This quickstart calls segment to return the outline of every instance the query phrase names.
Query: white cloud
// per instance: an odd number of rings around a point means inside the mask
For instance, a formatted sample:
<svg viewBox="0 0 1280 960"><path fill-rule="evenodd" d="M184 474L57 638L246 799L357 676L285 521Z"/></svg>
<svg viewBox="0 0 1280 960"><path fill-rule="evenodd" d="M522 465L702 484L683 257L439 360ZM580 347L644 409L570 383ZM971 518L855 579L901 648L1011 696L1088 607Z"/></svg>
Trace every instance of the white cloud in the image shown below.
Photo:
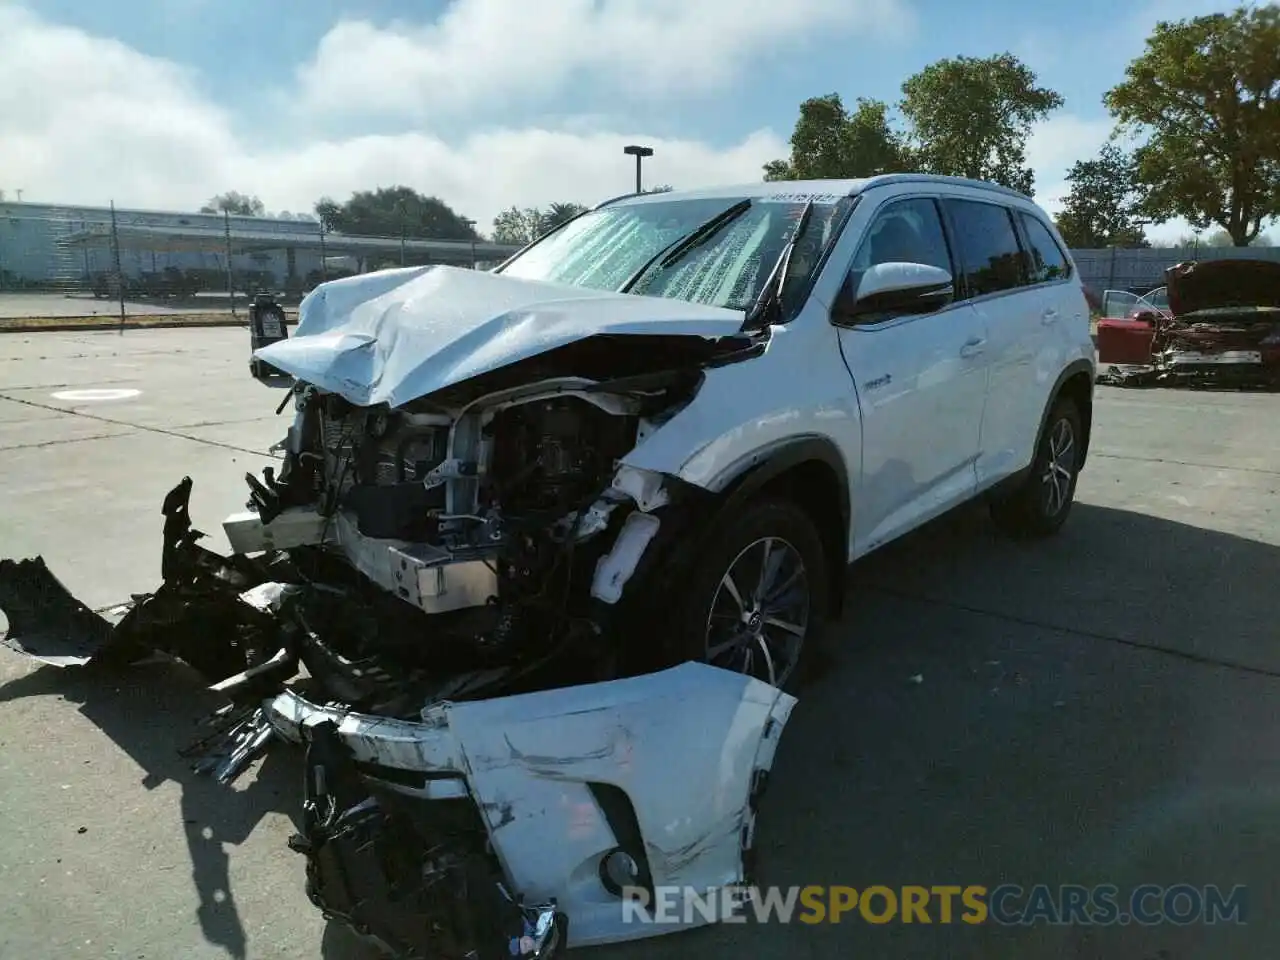
<svg viewBox="0 0 1280 960"><path fill-rule="evenodd" d="M1035 125L1027 145L1027 161L1036 173L1035 193L1037 201L1052 212L1056 212L1070 188L1064 177L1076 161L1094 158L1110 134L1113 124L1109 119L1086 119L1070 113L1059 113Z"/></svg>
<svg viewBox="0 0 1280 960"><path fill-rule="evenodd" d="M316 143L276 155L238 154L228 165L228 182L245 184L278 207L306 210L322 193L342 198L354 190L403 183L439 196L456 209L486 226L499 211L513 204L541 206L558 200L591 203L634 189L634 160L622 154L622 145L636 141L654 146L655 155L645 161L644 177L646 184L673 183L685 187L760 180L764 162L786 154L786 143L770 131L754 132L735 145L720 150L692 140L654 139L629 131L584 134L538 130L496 129L451 144L425 134L406 134Z"/></svg>
<svg viewBox="0 0 1280 960"><path fill-rule="evenodd" d="M270 210L308 211L322 194L342 199L354 190L400 183L436 195L486 228L499 211L511 205L543 205L555 201L593 202L631 189L634 167L620 148L631 141L651 144L657 153L645 163L646 181L687 187L759 180L763 162L787 155L786 131L758 130L729 145L660 137L582 113L556 120L556 129L476 127L449 141L425 129L375 136L295 138L288 146L263 146L236 133L235 118L201 92L194 77L174 62L140 53L124 44L55 24L0 0L0 158L0 189L32 201L191 209L229 188L260 195ZM512 94L511 85L570 94L584 76L605 85L640 85L651 93L680 94L669 82L710 93L761 51L804 39L804 16L815 31L858 22L890 31L909 27L911 18L890 0L793 0L791 5L740 0L733 15L722 15L720 0L677 6L674 0L516 4L508 0L459 0L438 26L408 31L402 41L372 26L337 25L300 75L306 96L340 100L350 106L387 94L381 109L412 112L435 84L461 84L460 101L475 106ZM1027 154L1037 173L1037 197L1053 210L1066 191L1063 178L1072 161L1093 155L1109 133L1109 122L1062 114L1036 126ZM336 41L344 33L369 42L364 73ZM1180 223L1151 229L1156 236L1176 236L1188 230ZM486 32L477 27L485 10L505 27ZM350 86L327 89L344 61Z"/></svg>
<svg viewBox="0 0 1280 960"><path fill-rule="evenodd" d="M302 106L320 117L369 112L420 119L467 113L481 105L527 103L552 92L577 87L583 94L616 93L633 100L724 90L755 58L819 36L826 42L848 29L866 36L900 36L914 29L915 20L906 0L560 0L538 3L527 0L456 0L437 21L425 26L399 22L383 27L359 19L340 22L325 34L313 59L298 70Z"/></svg>
<svg viewBox="0 0 1280 960"><path fill-rule="evenodd" d="M228 113L203 97L183 69L168 61L142 54L120 43L50 24L19 8L0 4L0 32L7 52L0 59L0 156L5 159L0 189L22 189L25 200L158 207L193 208L214 194L230 188L260 195L269 209L308 210L322 194L343 198L354 190L403 183L438 196L485 227L504 207L565 200L592 202L627 191L633 182L634 162L620 151L627 142L643 142L656 148L645 168L646 183L666 182L689 187L719 182L759 180L763 162L786 154L785 140L767 130L754 133L723 149L695 141L649 137L643 130L557 132L534 129L480 129L453 143L423 132L309 141L285 148L265 149L237 137Z"/></svg>

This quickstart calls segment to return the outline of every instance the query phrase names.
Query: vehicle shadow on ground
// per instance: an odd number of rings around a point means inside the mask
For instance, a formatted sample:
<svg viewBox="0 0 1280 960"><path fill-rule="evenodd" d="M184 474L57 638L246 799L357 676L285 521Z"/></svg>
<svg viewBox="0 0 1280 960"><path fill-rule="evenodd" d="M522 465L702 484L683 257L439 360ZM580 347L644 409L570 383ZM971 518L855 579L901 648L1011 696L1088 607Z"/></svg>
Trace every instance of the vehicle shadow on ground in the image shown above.
<svg viewBox="0 0 1280 960"><path fill-rule="evenodd" d="M997 534L981 509L962 509L877 552L851 570L845 617L831 632L835 654L828 670L804 690L780 748L758 826L761 885L944 886L1114 883L1126 892L1141 883L1249 886L1250 924L1077 927L963 923L959 898L949 924L933 901L930 922L870 924L854 910L837 923L731 924L582 952L584 959L722 956L839 958L941 956L987 960L1083 957L1122 960L1272 957L1280 927L1266 909L1280 894L1274 863L1280 854L1280 679L1260 673L1276 665L1273 591L1280 580L1280 548L1180 523L1081 503L1059 536L1036 544L1011 541ZM1219 658L1251 669L1219 666Z"/></svg>
<svg viewBox="0 0 1280 960"><path fill-rule="evenodd" d="M299 766L286 750L271 751L255 771L245 772L246 787L235 791L195 772L178 751L203 734L198 721L222 704L189 669L177 663L152 662L121 670L43 667L0 686L0 703L31 697L57 695L72 703L147 773L140 784L149 791L171 780L181 786L180 812L190 855L192 879L199 898L198 917L204 938L238 960L249 957L246 933L230 883L229 858L224 845L237 847L248 839L264 816L275 811L296 819L300 814Z"/></svg>

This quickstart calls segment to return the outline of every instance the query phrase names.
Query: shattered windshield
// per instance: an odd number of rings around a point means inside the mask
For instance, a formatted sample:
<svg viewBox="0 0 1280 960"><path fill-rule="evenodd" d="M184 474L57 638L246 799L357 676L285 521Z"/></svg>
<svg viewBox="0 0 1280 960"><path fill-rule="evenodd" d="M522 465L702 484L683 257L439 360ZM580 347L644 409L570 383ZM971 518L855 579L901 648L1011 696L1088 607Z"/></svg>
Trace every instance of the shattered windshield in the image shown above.
<svg viewBox="0 0 1280 960"><path fill-rule="evenodd" d="M809 199L814 201L813 214L797 244L784 292L805 288L852 205L853 198L837 196L790 196L655 200L619 204L593 211L575 220L508 263L501 272L508 276L610 291L622 289L654 257L745 199L751 205L674 261L654 263L629 292L739 310L750 307L784 249Z"/></svg>

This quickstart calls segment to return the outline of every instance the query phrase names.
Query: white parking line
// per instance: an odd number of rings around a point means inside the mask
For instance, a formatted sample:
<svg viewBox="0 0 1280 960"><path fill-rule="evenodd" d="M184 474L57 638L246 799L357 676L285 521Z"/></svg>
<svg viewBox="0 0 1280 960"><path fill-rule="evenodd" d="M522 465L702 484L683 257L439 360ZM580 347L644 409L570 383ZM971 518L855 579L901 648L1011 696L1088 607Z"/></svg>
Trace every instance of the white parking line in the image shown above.
<svg viewBox="0 0 1280 960"><path fill-rule="evenodd" d="M91 402L110 401L128 399L140 395L142 391L135 389L82 389L53 393L52 397L57 400L76 402Z"/></svg>

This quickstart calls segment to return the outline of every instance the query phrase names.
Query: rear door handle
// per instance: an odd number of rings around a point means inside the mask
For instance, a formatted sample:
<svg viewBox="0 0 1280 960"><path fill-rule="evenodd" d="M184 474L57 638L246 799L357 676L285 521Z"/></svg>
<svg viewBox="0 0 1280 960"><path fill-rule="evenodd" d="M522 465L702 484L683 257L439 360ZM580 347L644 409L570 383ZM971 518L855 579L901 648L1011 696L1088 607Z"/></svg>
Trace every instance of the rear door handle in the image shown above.
<svg viewBox="0 0 1280 960"><path fill-rule="evenodd" d="M980 355L983 351L986 341L982 338L972 338L963 344L960 350L960 356L964 358L971 358Z"/></svg>
<svg viewBox="0 0 1280 960"><path fill-rule="evenodd" d="M1047 308L1042 315L1042 323L1047 325L1056 322L1059 316L1058 310L1055 308Z"/></svg>

